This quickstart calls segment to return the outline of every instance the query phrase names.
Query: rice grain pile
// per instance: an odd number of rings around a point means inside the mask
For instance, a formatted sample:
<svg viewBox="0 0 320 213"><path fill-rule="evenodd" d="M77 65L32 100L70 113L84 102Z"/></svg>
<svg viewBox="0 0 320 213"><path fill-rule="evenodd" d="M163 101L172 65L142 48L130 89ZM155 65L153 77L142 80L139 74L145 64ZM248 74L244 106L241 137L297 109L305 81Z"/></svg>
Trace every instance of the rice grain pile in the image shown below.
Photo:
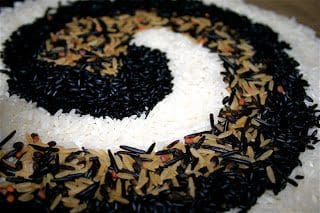
<svg viewBox="0 0 320 213"><path fill-rule="evenodd" d="M266 138L260 133L246 129L249 121L255 126L265 125L265 128L274 131L272 125L256 116L254 109L251 115L241 117L234 124L232 120L237 114L226 109L220 116L226 118L214 126L213 120L222 108L220 104L222 99L224 104L228 103L233 110L245 105L254 91L254 84L247 86L242 80L228 76L230 69L226 73L225 81L230 81L230 96L225 98L224 85L220 72L227 66L232 67L227 59L211 52L202 46L208 41L196 44L182 35L163 28L142 31L136 34L130 44L142 45L165 52L169 60L168 66L173 77L173 92L168 95L151 110L147 117L144 113L141 117L133 116L119 120L108 118L94 118L88 115L79 116L74 110L69 113L58 112L51 116L45 109L38 108L34 103L28 103L15 95L8 97L7 75L0 73L0 138L3 138L14 129L18 131L13 141L23 140L25 133L38 132L43 141L55 140L65 147L80 147L116 151L120 145L130 145L121 147L122 151L113 158L110 151L108 153L108 173L116 183L115 191L109 191L110 196L121 203L128 203L125 198L119 197L119 188L124 187L117 179L133 178L126 173L119 172L117 165L125 164L124 168L133 166L134 175L137 182L129 183L135 186L136 193L140 193L139 189L145 189L148 177L152 183L158 182L148 169L139 170L144 167L152 170L154 165L148 163L149 154L154 156L152 142L156 142L155 155L159 155L165 169L156 170L165 181L172 173L182 175L178 180L170 179L170 188L165 183L160 190L170 193L180 187L189 190L187 194L192 197L203 196L199 190L204 190L207 194L207 187L214 183L219 191L219 181L208 185L206 181L212 180L199 177L200 173L207 175L215 180L221 177L202 168L206 161L204 157L215 156L213 162L220 175L219 167L226 166L222 177L243 181L234 171L243 169L245 174L250 169L258 169L256 175L266 174L267 182L262 184L275 186L274 192L278 192L288 183L296 185L295 179L299 180L298 190L290 185L276 197L268 190L250 211L255 212L263 211L316 212L319 208L319 186L320 182L319 154L318 150L304 153L301 159L303 166L295 169L289 178L285 175L283 182L278 183L282 171L276 170L276 166L268 163L284 156L277 156L278 146L283 147L279 141L295 142L289 132L283 140L281 133L271 140ZM320 42L313 31L288 19L243 3L242 1L204 0L206 4L214 3L222 7L229 8L258 22L268 25L280 34L280 39L289 43L293 49L286 51L299 62L301 72L311 85L307 92L315 103L319 103L320 86L319 81L320 70L319 57ZM33 21L34 17L41 16L47 7L55 5L55 1L28 1L12 9L4 10L0 15L0 41L1 45L19 25ZM271 97L285 102L295 94L287 94L286 82L284 79L281 85L275 85L275 93ZM98 165L95 155L85 150L82 150L88 162L93 165L84 176L95 176L94 168ZM243 145L227 144L237 138L243 143L248 139L247 143L252 144L258 135L260 147ZM260 79L269 79L261 84L272 91L274 87L273 82L268 75L262 74ZM64 202L65 196L57 195L52 201L50 209L55 209L61 201ZM32 145L39 157L42 151L55 150L53 143L48 143L49 148L43 148ZM206 206L201 204L202 200L196 200L194 206L198 205L204 208L222 208L229 209L229 206ZM137 162L132 165L126 165L127 157L118 157L122 154L133 157ZM192 134L208 130L213 132L219 132L218 136ZM231 88L240 83L245 90L240 95ZM89 181L88 191L84 190L82 196L100 185ZM177 139L184 141L185 147L176 142L161 150L168 143ZM315 140L316 131L310 130L308 140ZM266 100L261 100L264 91L260 91L258 104L264 105ZM233 195L232 189L227 189L224 200ZM247 65L253 70L264 69L263 64L258 68L251 64ZM245 210L253 204L246 203L239 207ZM262 150L270 144L276 144L274 149ZM306 103L311 106L310 98L306 96ZM18 22L11 25L1 23L12 23L12 19ZM236 132L240 128L244 128L246 132ZM181 174L181 168L185 170L187 176ZM289 146L288 151L292 148L294 153L300 152ZM19 143L14 146L17 151L20 147ZM27 194L20 199L30 199ZM313 145L306 145L308 149L313 149ZM281 79L276 72L273 77ZM4 65L0 63L0 69L5 69ZM241 95L249 95L245 100ZM79 209L86 208L84 203ZM255 193L260 193L259 189L255 189ZM54 181L60 182L59 176ZM263 29L257 25L255 29ZM191 157L185 157L181 152ZM254 197L250 202L256 202ZM191 160L190 164L182 167ZM9 163L4 160L3 165ZM262 168L255 168L258 164ZM179 209L179 206L171 207ZM290 107L293 105L288 101Z"/></svg>

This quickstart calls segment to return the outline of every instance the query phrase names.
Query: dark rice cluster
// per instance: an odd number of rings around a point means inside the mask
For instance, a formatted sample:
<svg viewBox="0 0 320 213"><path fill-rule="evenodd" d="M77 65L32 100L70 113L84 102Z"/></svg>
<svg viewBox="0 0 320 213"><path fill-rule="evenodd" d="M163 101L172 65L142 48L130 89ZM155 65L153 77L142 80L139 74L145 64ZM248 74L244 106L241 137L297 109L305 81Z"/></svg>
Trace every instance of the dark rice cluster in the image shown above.
<svg viewBox="0 0 320 213"><path fill-rule="evenodd" d="M115 77L103 76L99 74L90 73L83 69L80 64L76 67L58 66L54 66L45 62L31 59L27 65L24 57L19 62L20 51L25 51L20 46L18 39L13 38L13 42L9 45L5 52L5 61L11 67L11 71L7 74L11 77L8 81L10 95L16 94L28 101L36 102L38 106L46 109L52 114L56 113L59 109L63 109L63 112L68 112L73 109L78 113L83 115L88 114L97 117L106 116L119 119L133 115L139 115L143 112L149 112L160 101L168 94L172 91L172 77L167 65L168 61L164 54L157 50L150 50L149 48L133 46L129 46L128 53L123 61L123 65L119 74ZM34 45L30 41L29 45Z"/></svg>
<svg viewBox="0 0 320 213"><path fill-rule="evenodd" d="M98 185L94 183L78 195L79 199L87 205L85 212L101 212L105 211L116 212L221 212L237 207L244 211L248 210L266 190L273 190L275 195L284 189L287 183L297 185L296 181L288 178L294 168L301 165L299 155L307 149L314 149L313 145L318 142L316 130L309 135L310 128L319 127L320 116L316 104L312 105L313 100L306 94L305 89L308 85L297 69L298 63L284 52L290 45L278 40L278 35L266 26L259 24L254 24L247 18L230 11L221 9L214 6L206 6L199 2L162 0L155 1L134 1L116 1L112 3L104 1L87 2L78 2L71 6L59 8L57 14L50 14L55 19L60 19L65 22L71 20L63 15L72 10L75 14L97 16L105 15L106 7L111 15L125 13L132 13L138 9L147 10L151 8L157 8L158 14L163 17L169 17L173 15L188 15L198 17L206 16L214 23L220 21L232 29L235 40L245 39L253 46L256 53L251 60L253 64L265 64L262 73L273 77L274 86L269 90L265 105L258 97L248 104L238 101L241 108L235 110L230 107L237 97L237 93L243 89L237 85L231 89L231 94L223 100L225 107L221 111L219 116L221 120L215 126L211 115L212 130L187 137L182 148L176 149L177 142L169 145L165 150L158 151L155 155L172 156L166 160L159 174L176 163L181 161L181 166L177 167L177 175L178 187L170 186L168 190L161 191L157 197L147 193L142 195L131 191L126 193L122 192L131 203L127 204L118 201L108 202L109 195L105 191L103 200L91 199L93 193L97 191ZM31 176L28 180L17 177L10 177L15 169L19 169L19 162L14 165L8 165L6 158L10 155L14 155L21 147L21 143L15 143L12 151L1 158L0 172L7 176L5 180L14 184L20 182L36 182L47 173L55 174L59 171L69 169L58 163L56 152L60 152L53 142L44 147L32 144L32 149L39 153L32 160L37 163L38 176ZM38 200L40 196L28 202L15 201L14 204L8 204L8 197L0 193L0 201L6 211L29 208L38 211L49 211L50 203L54 202L58 194L66 194L65 181L71 181L88 174L88 179L95 176L100 165L99 159L91 158L92 166L86 174L76 174L66 176L62 179L53 179L57 184L52 191L45 192L48 198L44 200ZM186 175L186 166L191 165L191 170L196 169L201 157L195 157L196 153L202 149L209 150L219 154L211 160L219 165L218 169L208 175L192 176ZM140 150L126 146L122 146L123 151L115 155L129 155L135 159L133 176L137 177L142 168L143 162L149 160L141 156L152 152L153 146L148 151ZM231 86L236 77L233 72L239 68L236 63L232 63L232 59L238 57L234 54L228 57L220 55L226 69L223 73L225 81ZM121 172L118 167L114 156L110 151L108 155L111 163L106 174L106 185L112 188L115 183L111 181ZM247 121L236 130L242 132L240 139L233 134L227 134L240 119L247 116ZM181 196L181 192L187 191L190 177L194 181L195 189L195 196ZM249 141L245 135L249 130L251 126L256 133L255 142ZM17 33L7 43L6 51L10 51L10 44L19 41L24 46ZM243 79L251 82L254 74L252 70L239 75ZM10 57L5 54L5 63L10 64L10 69L18 71ZM207 34L206 38L209 43L217 40L219 36L215 34ZM208 135L218 136L218 145L207 139ZM89 154L88 150L83 149L73 154L70 158L75 157L81 153ZM58 204L54 211L67 211L69 210ZM0 142L1 146L10 140L13 133ZM46 164L41 164L40 158L50 162L51 168ZM204 174L208 172L205 167L196 171ZM26 55L16 55L15 57L22 61ZM41 19L37 24L45 24L47 20ZM20 30L28 30L29 26L24 26ZM189 140L195 137L201 137L196 141ZM255 111L257 116L249 117ZM12 80L16 77L9 74ZM295 178L302 179L302 175ZM53 189L46 185L46 189ZM34 134L32 138L38 138ZM265 142L268 137L269 143Z"/></svg>
<svg viewBox="0 0 320 213"><path fill-rule="evenodd" d="M76 67L64 66L55 66L51 63L45 62L37 59L37 52L41 50L42 43L47 36L54 24L45 19L41 19L32 24L21 28L11 36L11 40L6 43L6 47L3 55L4 61L11 70L8 74L10 78L8 81L10 95L16 94L28 101L36 102L38 106L44 108L54 115L60 108L65 112L70 112L73 108L78 113L82 115L89 114L95 117L107 116L119 119L133 115L139 115L143 112L149 112L160 101L168 94L172 91L172 77L167 65L168 60L164 54L157 50L151 50L145 47L138 47L134 45L129 46L127 55L123 56L123 64L118 75L114 77L87 72L85 69L86 65L79 62ZM76 13L70 13L71 17ZM96 66L93 62L92 66Z"/></svg>

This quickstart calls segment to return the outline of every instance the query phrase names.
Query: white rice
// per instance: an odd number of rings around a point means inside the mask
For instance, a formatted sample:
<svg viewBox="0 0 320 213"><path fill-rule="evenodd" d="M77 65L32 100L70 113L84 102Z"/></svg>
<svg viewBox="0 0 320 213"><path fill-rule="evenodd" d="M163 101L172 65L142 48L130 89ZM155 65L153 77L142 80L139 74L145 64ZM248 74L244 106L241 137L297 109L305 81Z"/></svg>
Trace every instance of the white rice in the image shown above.
<svg viewBox="0 0 320 213"><path fill-rule="evenodd" d="M7 92L6 76L0 73L0 137L8 133L13 129L17 129L21 133L34 131L38 132L43 136L52 137L56 140L61 141L67 146L73 146L74 144L102 148L117 148L123 138L120 137L130 132L123 123L122 128L116 130L116 126L121 126L119 122L111 127L105 124L112 122L111 120L94 119L89 116L79 117L73 113L69 114L61 114L57 116L51 116L43 110L36 109L34 105L20 100L15 96L8 98ZM245 15L257 22L263 23L272 27L275 31L280 33L280 39L287 41L293 47L288 53L296 59L300 64L300 69L311 86L308 90L308 94L314 99L316 103L320 103L320 41L315 35L314 31L304 26L297 24L295 20L280 16L270 11L263 10L253 6L245 4L242 0L224 1L226 0L202 0L206 3L215 3L220 6L228 8ZM262 197L258 199L258 204L253 207L251 212L319 212L320 206L320 169L319 165L320 159L319 150L318 145L316 150L311 152L307 151L300 156L304 166L294 170L292 177L296 174L304 175L306 179L299 181L299 187L295 188L290 185L277 196L275 196L270 192L265 193ZM42 16L47 6L55 6L58 2L55 0L48 1L44 0L39 0L35 2L28 0L24 4L17 3L15 9L7 9L0 14L0 50L3 42L18 26L33 21L35 17ZM191 48L197 49L200 57L214 58L215 56L208 53L198 46L188 46L188 41L182 41L181 46L185 45L186 49ZM165 43L157 44L153 43L154 38L145 43L153 47L163 48L170 55L170 48ZM125 144L143 147L146 147L150 140L145 143L140 140L132 140L132 143L125 139ZM149 35L156 34L154 30L145 34L137 35L136 44L142 44L138 39ZM202 124L207 121L207 117L197 123L192 123L197 127L205 128ZM172 67L184 65L177 63L175 66L172 59L169 66L173 74L176 70ZM221 68L217 59L216 65L208 63L204 65L215 67L218 72ZM145 137L150 133L148 127L143 124L142 129ZM171 33L167 33L167 38L182 37ZM123 120L128 123L135 118L125 119ZM165 138L158 137L159 141L167 139L168 133ZM220 76L216 77L217 80L222 80ZM0 68L4 67L0 60ZM135 121L143 122L142 118ZM219 105L212 103L215 108ZM76 134L77 141L73 140ZM172 53L172 57L178 56ZM160 114L160 118L166 114ZM175 87L180 86L175 83ZM187 132L188 135L193 132ZM173 109L169 109L166 113ZM161 147L159 143L157 147ZM169 95L166 100L170 98Z"/></svg>

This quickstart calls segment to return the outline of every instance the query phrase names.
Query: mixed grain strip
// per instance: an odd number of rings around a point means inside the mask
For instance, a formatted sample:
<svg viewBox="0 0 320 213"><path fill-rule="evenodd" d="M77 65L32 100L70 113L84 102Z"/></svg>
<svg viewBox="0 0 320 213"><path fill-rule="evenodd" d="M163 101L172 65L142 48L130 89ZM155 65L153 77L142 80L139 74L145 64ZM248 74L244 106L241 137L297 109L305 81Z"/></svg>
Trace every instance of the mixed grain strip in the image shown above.
<svg viewBox="0 0 320 213"><path fill-rule="evenodd" d="M90 72L99 73L102 75L116 75L123 64L120 56L125 56L127 53L128 46L134 34L139 31L154 28L165 27L184 34L192 40L208 47L217 50L221 57L233 57L233 53L239 50L244 52L238 60L230 59L232 60L225 59L229 64L233 63L242 66L237 73L242 74L251 70L257 72L262 65L256 66L248 60L254 55L253 48L242 39L238 45L227 32L227 28L220 22L213 25L209 19L201 17L185 16L181 16L166 18L158 16L155 12L143 11L136 11L134 15L124 14L113 17L104 16L95 18L91 17L74 17L71 22L67 23L64 29L50 34L50 38L45 41L45 50L39 54L39 59L54 63L56 65L61 65L76 66L79 62L86 63L85 69ZM219 38L214 41L207 38L211 34L216 34ZM237 83L234 80L233 84Z"/></svg>
<svg viewBox="0 0 320 213"><path fill-rule="evenodd" d="M13 143L13 149L8 151L0 150L1 156L1 163L3 175L0 183L1 193L5 196L8 203L21 202L27 202L37 198L43 200L48 199L50 203L49 209L53 212L59 205L69 209L73 212L78 212L86 208L86 202L91 199L97 199L101 201L108 197L108 202L118 202L124 204L129 204L128 191L132 188L136 194L142 196L149 194L156 196L165 191L170 189L170 185L181 188L181 176L189 183L181 190L176 192L182 196L196 197L197 191L194 181L194 177L207 176L221 168L229 173L232 164L244 164L249 167L242 167L247 170L255 161L254 154L241 155L227 144L223 144L223 140L233 136L232 129L230 133L216 136L209 133L205 133L186 136L184 141L175 141L164 150L148 152L128 146L120 146L125 151L120 151L114 154L108 150L108 154L100 151L81 149L83 150L68 149L58 146L52 141L44 144L36 133L27 136L25 144L19 142ZM266 169L267 176L272 183L276 182L272 168L269 165ZM265 160L273 153L269 150L262 154L256 160ZM14 166L21 162L23 155L24 164L18 168ZM46 194L49 190L57 192L52 194ZM4 162L11 165L3 168ZM9 141L5 139L2 145ZM154 149L152 144L149 150ZM11 138L14 133L9 134Z"/></svg>

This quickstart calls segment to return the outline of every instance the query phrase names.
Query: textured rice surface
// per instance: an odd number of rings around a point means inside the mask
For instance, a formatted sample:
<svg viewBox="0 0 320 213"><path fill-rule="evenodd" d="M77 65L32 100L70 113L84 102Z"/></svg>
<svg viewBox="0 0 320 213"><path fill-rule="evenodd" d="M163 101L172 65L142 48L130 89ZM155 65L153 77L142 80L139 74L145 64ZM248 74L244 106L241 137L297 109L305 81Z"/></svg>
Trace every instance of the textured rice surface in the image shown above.
<svg viewBox="0 0 320 213"><path fill-rule="evenodd" d="M315 33L310 29L296 23L295 20L280 16L272 12L260 9L254 6L245 4L240 0L227 1L223 0L204 0L205 3L215 3L219 6L231 9L239 13L247 16L256 22L263 23L270 26L272 29L280 34L280 39L289 42L293 49L287 52L301 64L300 68L306 80L308 80L311 86L307 93L314 99L316 103L320 103L320 98L318 94L320 93L320 40L315 37ZM35 123L43 118L46 120L51 119L51 122L42 122L43 128L50 128L50 131L38 132L45 137L48 133L55 134L61 134L60 138L71 139L73 133L82 132L83 136L78 139L79 146L86 136L92 141L101 140L101 136L96 132L104 132L111 131L105 127L100 125L105 122L99 119L94 119L88 116L79 117L73 114L69 115L62 114L59 116L50 116L43 110L35 109L34 105L26 103L13 96L9 100L6 93L7 90L6 77L7 76L0 74L0 94L2 98L0 100L0 136L8 133L14 125L26 123L26 125L41 125ZM299 181L299 187L296 188L290 185L278 195L274 196L271 192L266 192L263 196L258 199L258 203L251 209L251 212L318 212L320 207L320 168L319 164L320 160L319 150L318 145L315 151L307 151L301 155L301 160L304 166L295 169L290 177L294 177L297 174L304 175L306 179ZM0 15L0 50L3 42L17 27L25 23L31 22L36 17L43 15L43 11L49 6L56 6L57 2L54 0L50 1L40 0L35 2L27 1L23 4L18 3L14 10L10 9L4 10ZM68 130L62 134L59 128L62 121ZM20 116L12 118L7 114L12 110ZM171 33L167 33L172 37L177 36ZM205 55L205 50L198 50ZM4 67L0 60L0 68ZM15 125L14 129L20 130ZM139 38L135 41L139 44ZM207 54L206 57L214 57ZM70 116L73 119L65 119ZM157 47L160 48L170 48L168 47ZM153 45L151 40L149 45ZM83 130L88 128L88 132ZM110 143L114 144L109 138ZM83 123L86 123L85 129ZM152 30L148 32L152 34ZM10 100L10 104L6 102ZM28 127L20 127L23 129ZM99 127L96 129L91 127ZM73 144L65 144L70 146ZM33 131L28 129L24 130Z"/></svg>
<svg viewBox="0 0 320 213"><path fill-rule="evenodd" d="M17 130L18 134L22 134L29 132L36 132L42 136L45 141L54 140L66 146L75 146L96 149L106 149L117 150L120 145L129 144L138 148L146 149L155 141L158 149L162 148L167 144L186 135L210 129L209 113L217 115L223 106L221 101L227 94L220 72L224 70L216 53L210 53L208 49L194 43L183 35L162 29L142 31L138 33L133 41L136 44L158 49L166 53L169 60L168 66L173 77L173 92L166 96L164 100L158 103L148 115L139 117L133 116L120 120L108 118L94 118L90 116L80 116L73 113L67 114L58 112L53 116L31 104L24 101L15 96L11 97L3 97L1 105L2 115L1 129L5 134L13 129ZM24 136L20 135L18 139Z"/></svg>
<svg viewBox="0 0 320 213"><path fill-rule="evenodd" d="M292 49L286 52L300 63L300 69L305 79L310 83L310 88L306 92L312 97L316 103L320 104L320 40L315 36L315 32L309 28L299 24L293 19L277 15L273 12L260 9L255 6L245 4L240 0L227 1L221 0L205 0L204 2L209 4L214 3L222 7L229 8L238 13L245 15L255 22L266 24L271 27L274 31L279 33L280 39L286 41L291 45ZM269 191L259 198L256 205L251 210L251 212L319 212L320 206L320 168L319 164L320 160L319 144L314 151L307 151L301 154L301 159L303 166L295 169L290 177L293 178L296 174L305 175L304 179L298 182L299 186L298 188L288 185L285 190L281 191L276 197Z"/></svg>

